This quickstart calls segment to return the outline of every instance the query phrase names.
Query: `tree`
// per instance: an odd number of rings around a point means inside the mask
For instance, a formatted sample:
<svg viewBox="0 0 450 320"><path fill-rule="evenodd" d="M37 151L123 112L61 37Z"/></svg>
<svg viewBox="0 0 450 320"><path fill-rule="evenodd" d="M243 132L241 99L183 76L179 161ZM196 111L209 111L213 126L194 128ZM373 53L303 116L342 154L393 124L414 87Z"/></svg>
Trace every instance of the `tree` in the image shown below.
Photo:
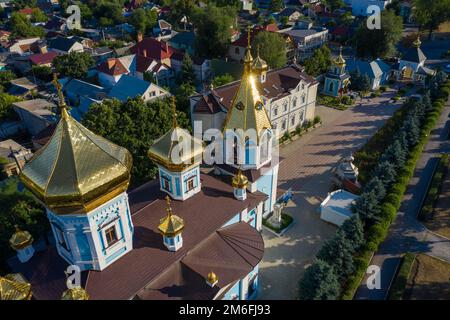
<svg viewBox="0 0 450 320"><path fill-rule="evenodd" d="M371 85L371 81L369 77L366 73L364 73L359 80L360 80L360 87L361 91L366 92L370 91L372 89Z"/></svg>
<svg viewBox="0 0 450 320"><path fill-rule="evenodd" d="M429 33L429 39L431 39L432 32L439 27L439 25L445 22L450 20L450 0L435 0L431 1L427 0L414 0L413 8L413 13L416 20L421 26L423 28L427 29Z"/></svg>
<svg viewBox="0 0 450 320"><path fill-rule="evenodd" d="M9 85L10 81L16 78L16 75L10 70L2 70L4 71L0 71L0 91L3 91L9 87Z"/></svg>
<svg viewBox="0 0 450 320"><path fill-rule="evenodd" d="M183 58L183 60L179 77L179 83L187 83L191 85L195 85L196 78L193 67L193 62L188 53L189 52L186 52Z"/></svg>
<svg viewBox="0 0 450 320"><path fill-rule="evenodd" d="M264 59L271 68L278 68L286 65L287 60L286 55L286 43L284 38L280 34L272 32L268 32L262 31L257 34L252 41L252 45L253 55L256 56L258 49L260 55L262 59Z"/></svg>
<svg viewBox="0 0 450 320"><path fill-rule="evenodd" d="M188 114L190 105L189 100L190 102L189 97L193 95L195 92L195 88L192 82L185 82L176 88L175 93L175 94L177 105L178 110L180 110Z"/></svg>
<svg viewBox="0 0 450 320"><path fill-rule="evenodd" d="M33 26L27 17L17 12L13 12L9 21L12 37L16 38L27 37L42 37L45 35L45 31L42 27L38 26Z"/></svg>
<svg viewBox="0 0 450 320"><path fill-rule="evenodd" d="M396 51L396 46L401 38L403 29L403 25L401 17L395 15L394 10L384 10L381 14L381 29L368 29L367 24L367 20L364 20L359 27L356 33L355 40L355 45L357 49L357 53L358 57L375 59L378 58L387 58L393 56Z"/></svg>
<svg viewBox="0 0 450 320"><path fill-rule="evenodd" d="M173 122L173 113L170 98L159 99L155 99L145 103L140 97L136 97L125 102L121 102L117 100L105 100L101 103L94 103L86 114L83 119L83 124L89 129L101 136L115 143L128 149L131 153L133 157L132 180L132 185L137 185L154 178L157 172L155 164L148 158L147 153L154 140L158 138L168 131L171 127ZM189 122L186 114L179 110L177 113L177 118L178 124L182 127L187 127Z"/></svg>
<svg viewBox="0 0 450 320"><path fill-rule="evenodd" d="M401 130L405 132L409 147L415 146L419 140L420 134L420 130L418 125L416 121L413 116L409 115L408 115L405 120L404 124L401 129Z"/></svg>
<svg viewBox="0 0 450 320"><path fill-rule="evenodd" d="M387 161L384 161L379 163L375 169L374 173L382 182L386 190L394 181L396 176L396 173L395 168L393 164Z"/></svg>
<svg viewBox="0 0 450 320"><path fill-rule="evenodd" d="M38 8L33 8L31 16L31 22L37 23L40 22L46 22L48 21L48 17L47 16L43 11Z"/></svg>
<svg viewBox="0 0 450 320"><path fill-rule="evenodd" d="M67 55L56 56L53 61L53 65L55 69L60 75L69 77L74 78L83 78L87 76L88 71L95 63L95 61L89 53L85 52L72 52Z"/></svg>
<svg viewBox="0 0 450 320"><path fill-rule="evenodd" d="M331 11L335 11L333 10L339 9L345 6L343 0L322 0L322 3Z"/></svg>
<svg viewBox="0 0 450 320"><path fill-rule="evenodd" d="M304 300L334 300L338 298L340 290L340 286L336 272L333 267L326 262L319 259L317 259L312 265L307 268L303 277L299 283L299 299Z"/></svg>
<svg viewBox="0 0 450 320"><path fill-rule="evenodd" d="M52 79L52 75L53 73L51 67L45 66L32 66L32 74L37 78L42 80L46 82L50 82Z"/></svg>
<svg viewBox="0 0 450 320"><path fill-rule="evenodd" d="M135 27L136 31L145 34L150 31L152 27L156 24L157 20L157 14L155 10L146 10L141 8L137 8L139 9L134 10L129 20L129 23Z"/></svg>
<svg viewBox="0 0 450 320"><path fill-rule="evenodd" d="M379 221L379 214L380 210L378 204L377 196L373 190L367 191L362 193L352 206L352 210L354 213L359 215L367 227Z"/></svg>
<svg viewBox="0 0 450 320"><path fill-rule="evenodd" d="M344 232L339 228L334 238L325 242L317 255L317 258L326 262L335 269L338 276L341 281L345 280L349 274L350 274L354 271L353 256L353 244L346 237Z"/></svg>
<svg viewBox="0 0 450 320"><path fill-rule="evenodd" d="M201 11L196 17L197 35L195 39L195 46L197 54L202 57L209 58L221 57L225 56L228 44L230 43L232 31L235 27L235 20L237 13L233 7L217 7L210 4L206 9Z"/></svg>
<svg viewBox="0 0 450 320"><path fill-rule="evenodd" d="M286 16L282 16L280 19L280 24L281 22L282 26L286 26L289 22L289 18Z"/></svg>
<svg viewBox="0 0 450 320"><path fill-rule="evenodd" d="M305 71L310 75L315 76L325 73L328 69L331 63L331 53L330 49L326 46L322 46L314 51L312 56L304 60Z"/></svg>
<svg viewBox="0 0 450 320"><path fill-rule="evenodd" d="M282 0L271 0L269 7L269 10L272 12L277 12L281 11L284 7L284 1Z"/></svg>
<svg viewBox="0 0 450 320"><path fill-rule="evenodd" d="M32 196L28 191L18 191L18 179L14 177L6 179L0 186L0 215L0 260L3 264L14 253L9 244L9 239L15 231L15 225L18 225L22 230L26 230L30 232L36 240L46 236L47 233L50 229L47 217L43 208Z"/></svg>
<svg viewBox="0 0 450 320"><path fill-rule="evenodd" d="M386 161L394 164L397 169L403 167L404 164L406 160L406 151L402 146L399 140L395 139L384 152L380 159L382 161Z"/></svg>
<svg viewBox="0 0 450 320"><path fill-rule="evenodd" d="M227 73L219 76L217 76L213 79L212 83L214 87L219 87L231 82L235 80L234 79L233 76Z"/></svg>
<svg viewBox="0 0 450 320"><path fill-rule="evenodd" d="M375 176L368 182L364 188L364 191L371 192L369 191L374 191L375 195L376 195L377 201L381 201L385 196L386 194L386 190L384 185L382 181L376 176Z"/></svg>
<svg viewBox="0 0 450 320"><path fill-rule="evenodd" d="M1 122L7 119L10 119L14 118L15 114L13 110L12 104L15 102L20 101L20 99L14 96L10 95L6 93L0 93L0 122Z"/></svg>
<svg viewBox="0 0 450 320"><path fill-rule="evenodd" d="M356 252L364 243L364 230L362 220L358 214L353 214L350 219L348 219L342 224L341 229L345 236L351 246L353 252Z"/></svg>

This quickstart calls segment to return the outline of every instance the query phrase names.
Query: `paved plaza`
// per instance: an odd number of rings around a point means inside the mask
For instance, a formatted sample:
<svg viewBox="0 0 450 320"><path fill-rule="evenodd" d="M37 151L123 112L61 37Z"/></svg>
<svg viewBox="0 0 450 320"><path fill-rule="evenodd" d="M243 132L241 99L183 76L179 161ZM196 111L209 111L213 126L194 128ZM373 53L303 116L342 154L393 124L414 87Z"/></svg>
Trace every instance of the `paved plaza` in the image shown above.
<svg viewBox="0 0 450 320"><path fill-rule="evenodd" d="M285 146L281 147L280 154L284 159L280 165L279 178L279 186L284 189L292 188L294 196L292 200L284 210L294 217L295 224L281 237L277 237L266 230L262 230L265 243L265 254L260 266L260 290L259 299L295 299L297 295L297 284L305 269L312 261L325 240L330 239L334 234L337 228L320 220L318 210L320 202L326 197L330 187L330 170L341 157L357 150L375 133L394 112L399 107L400 103L393 104L388 102L393 92L389 92L378 98L372 99L345 111L340 111L320 106L316 107L316 114L320 115L323 121L323 126L315 129L297 140Z"/></svg>

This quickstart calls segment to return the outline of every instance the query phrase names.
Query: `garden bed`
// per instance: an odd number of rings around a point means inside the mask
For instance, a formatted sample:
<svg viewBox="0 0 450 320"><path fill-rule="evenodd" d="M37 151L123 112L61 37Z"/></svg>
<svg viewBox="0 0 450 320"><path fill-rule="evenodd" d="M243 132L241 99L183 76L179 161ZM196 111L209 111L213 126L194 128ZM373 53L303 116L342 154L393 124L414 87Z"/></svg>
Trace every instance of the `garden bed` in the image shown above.
<svg viewBox="0 0 450 320"><path fill-rule="evenodd" d="M323 95L319 95L317 99L317 104L320 105L324 105L324 106L343 111L354 104L354 100L348 96L344 96L340 98L329 96Z"/></svg>
<svg viewBox="0 0 450 320"><path fill-rule="evenodd" d="M290 215L283 213L281 215L281 224L279 228L274 227L271 223L270 225L269 219L270 217L264 219L264 217L262 222L264 226L272 231L278 235L280 235L293 223L293 219Z"/></svg>

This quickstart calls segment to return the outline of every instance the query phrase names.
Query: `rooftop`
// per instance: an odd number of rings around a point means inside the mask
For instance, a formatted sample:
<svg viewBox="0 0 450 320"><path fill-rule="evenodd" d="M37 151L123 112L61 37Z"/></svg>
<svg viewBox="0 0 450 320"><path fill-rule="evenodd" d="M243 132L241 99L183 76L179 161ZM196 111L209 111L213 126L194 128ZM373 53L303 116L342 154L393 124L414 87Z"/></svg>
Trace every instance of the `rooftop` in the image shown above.
<svg viewBox="0 0 450 320"><path fill-rule="evenodd" d="M353 214L351 208L352 203L358 198L358 196L344 190L340 189L329 194L329 196L322 202L321 207L326 207L331 209L334 211L346 216L351 217Z"/></svg>

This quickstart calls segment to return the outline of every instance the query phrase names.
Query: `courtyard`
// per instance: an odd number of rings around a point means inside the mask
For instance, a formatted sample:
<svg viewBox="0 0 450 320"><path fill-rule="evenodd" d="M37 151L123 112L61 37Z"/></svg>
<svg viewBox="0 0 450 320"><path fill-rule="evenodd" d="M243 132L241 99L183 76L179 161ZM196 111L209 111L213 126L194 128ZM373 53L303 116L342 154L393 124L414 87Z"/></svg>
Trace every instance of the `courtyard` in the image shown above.
<svg viewBox="0 0 450 320"><path fill-rule="evenodd" d="M320 116L323 122L323 126L315 129L307 134L285 146L280 147L280 156L285 158L280 165L279 178L279 187L286 190L292 188L293 198L283 211L294 217L294 224L282 237L277 237L263 229L263 236L265 243L265 254L260 266L260 290L259 299L295 299L297 295L297 283L306 268L312 261L325 240L330 239L336 231L336 227L320 220L318 211L319 205L326 196L330 190L330 170L341 157L348 155L361 147L384 123L397 109L400 103L393 104L388 100L394 93L390 91L377 98L372 99L354 107L341 111L321 106L316 106L316 114Z"/></svg>

